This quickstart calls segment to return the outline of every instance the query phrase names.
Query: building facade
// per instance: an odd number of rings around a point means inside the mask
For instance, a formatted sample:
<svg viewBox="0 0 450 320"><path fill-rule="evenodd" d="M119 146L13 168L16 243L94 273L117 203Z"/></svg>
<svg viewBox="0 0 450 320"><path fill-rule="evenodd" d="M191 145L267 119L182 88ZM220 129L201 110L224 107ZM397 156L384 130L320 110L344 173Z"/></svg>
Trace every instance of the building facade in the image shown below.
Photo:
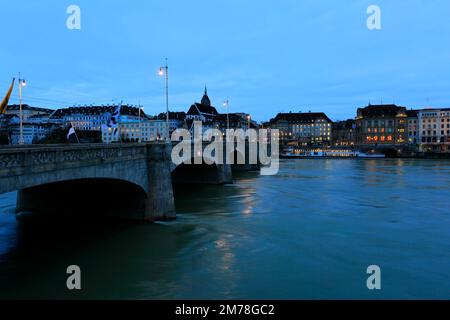
<svg viewBox="0 0 450 320"><path fill-rule="evenodd" d="M50 115L55 111L50 109L35 107L24 104L22 106L22 133L20 127L20 105L11 105L7 107L5 117L10 117L9 123L7 125L3 130L7 130L8 139L8 143L16 145L20 143L23 137L23 144L31 144L36 143L43 139L53 131L61 126L60 122L51 120Z"/></svg>
<svg viewBox="0 0 450 320"><path fill-rule="evenodd" d="M220 130L224 131L228 128L233 129L241 129L246 130L249 128L258 128L257 124L251 120L251 115L244 113L231 113L227 114L218 114L215 120L217 126Z"/></svg>
<svg viewBox="0 0 450 320"><path fill-rule="evenodd" d="M207 93L207 89L205 87L205 91L200 103L194 103L189 109L186 115L186 126L190 132L190 133L193 138L194 134L194 121L198 121L202 122L202 135L206 134L206 130L219 128L216 121L218 114L216 108L212 105ZM211 139L210 135L209 137L206 137L207 140Z"/></svg>
<svg viewBox="0 0 450 320"><path fill-rule="evenodd" d="M22 131L23 135L23 140L24 144L34 144L45 138L55 129L61 127L57 124L53 123L38 123L24 122ZM20 143L21 134L20 129L20 124L16 123L11 125L11 129L10 142L11 144L16 145Z"/></svg>
<svg viewBox="0 0 450 320"><path fill-rule="evenodd" d="M185 127L186 113L184 112L170 112L169 110L169 131L171 135L176 129L183 128ZM167 119L166 117L166 113L162 113L157 116L157 120L162 120L166 121Z"/></svg>
<svg viewBox="0 0 450 320"><path fill-rule="evenodd" d="M11 127L12 124L19 123L19 118L17 115L11 114L0 114L0 145L6 145L10 144L12 130Z"/></svg>
<svg viewBox="0 0 450 320"><path fill-rule="evenodd" d="M186 115L186 120L189 120L190 122L197 121L201 121L205 125L213 123L216 119L218 113L215 107L212 105L207 93L207 89L205 87L205 91L200 103L194 103L189 109Z"/></svg>
<svg viewBox="0 0 450 320"><path fill-rule="evenodd" d="M108 122L112 113L116 110L117 106L109 105L111 106L92 106L72 107L55 110L50 116L51 121L58 121L65 125L72 124L75 130L90 131L102 131L102 126ZM144 112L140 112L138 107L126 105L121 105L120 122L130 122L137 121L147 118Z"/></svg>
<svg viewBox="0 0 450 320"><path fill-rule="evenodd" d="M409 145L413 146L417 146L419 143L419 130L418 115L418 111L416 110L407 110L406 115L407 113L407 136L408 136L407 140Z"/></svg>
<svg viewBox="0 0 450 320"><path fill-rule="evenodd" d="M133 121L131 122L120 122L117 128L102 127L102 141L105 143L130 142L148 142L165 140L167 133L167 126L165 120L144 120L140 122Z"/></svg>
<svg viewBox="0 0 450 320"><path fill-rule="evenodd" d="M427 152L450 152L450 108L443 108L441 109L426 109L418 111L419 138L420 142L420 150Z"/></svg>
<svg viewBox="0 0 450 320"><path fill-rule="evenodd" d="M27 104L22 104L22 118L24 122L28 121L28 118L35 116L44 116L49 117L52 112L54 112L54 110L49 109L45 108L35 107L30 106ZM19 105L13 104L15 105L8 105L8 106L5 112L6 115L15 115L19 117L20 115L20 105Z"/></svg>
<svg viewBox="0 0 450 320"><path fill-rule="evenodd" d="M315 113L311 112L305 113L279 113L275 118L270 121L270 129L279 129L280 141L284 142L295 141L302 145L330 145L332 134L331 130L332 128L332 121L322 112Z"/></svg>
<svg viewBox="0 0 450 320"><path fill-rule="evenodd" d="M335 122L332 126L332 145L337 147L342 146L346 146L346 147L355 145L356 129L356 121L352 119L347 119L349 120Z"/></svg>
<svg viewBox="0 0 450 320"><path fill-rule="evenodd" d="M371 105L357 110L356 125L356 144L361 145L369 145L373 146L384 145L404 145L408 143L407 132L408 127L407 122L407 112L406 108L395 105Z"/></svg>

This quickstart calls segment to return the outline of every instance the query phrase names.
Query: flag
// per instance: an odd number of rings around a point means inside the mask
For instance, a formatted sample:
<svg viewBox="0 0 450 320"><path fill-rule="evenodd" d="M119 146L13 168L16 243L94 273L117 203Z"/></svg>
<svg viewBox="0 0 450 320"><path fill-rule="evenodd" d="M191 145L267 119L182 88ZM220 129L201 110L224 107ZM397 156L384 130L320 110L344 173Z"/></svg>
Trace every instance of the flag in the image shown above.
<svg viewBox="0 0 450 320"><path fill-rule="evenodd" d="M117 133L118 129L118 124L121 110L122 104L122 102L120 102L111 115L111 116L107 124L108 129L109 128L113 128L114 129L113 132L114 136Z"/></svg>
<svg viewBox="0 0 450 320"><path fill-rule="evenodd" d="M69 131L67 135L67 139L70 143L70 141L75 141L79 143L78 136L77 138L76 132L71 123L70 126Z"/></svg>
<svg viewBox="0 0 450 320"><path fill-rule="evenodd" d="M15 78L13 78L12 83L6 95L0 105L0 114L4 114L6 112L9 100L14 86Z"/></svg>

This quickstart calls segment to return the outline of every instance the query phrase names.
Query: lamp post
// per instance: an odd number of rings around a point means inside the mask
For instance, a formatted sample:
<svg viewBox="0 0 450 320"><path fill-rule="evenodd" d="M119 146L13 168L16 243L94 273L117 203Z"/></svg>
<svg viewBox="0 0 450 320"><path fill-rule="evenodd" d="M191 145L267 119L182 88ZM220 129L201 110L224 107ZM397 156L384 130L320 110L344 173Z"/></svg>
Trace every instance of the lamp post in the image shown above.
<svg viewBox="0 0 450 320"><path fill-rule="evenodd" d="M19 108L20 128L20 133L19 144L22 145L26 142L24 142L23 131L23 121L22 102L22 87L26 87L26 83L25 79L21 79L20 71L19 73L19 82L18 80L19 88Z"/></svg>
<svg viewBox="0 0 450 320"><path fill-rule="evenodd" d="M170 140L169 136L170 132L169 125L169 81L168 66L167 57L165 60L166 63L164 67L160 67L159 73L160 77L165 75L165 87L166 105L166 127L167 135L165 139Z"/></svg>
<svg viewBox="0 0 450 320"><path fill-rule="evenodd" d="M227 115L227 129L229 129L229 101L228 96L227 98L224 102L223 105L226 109Z"/></svg>
<svg viewBox="0 0 450 320"><path fill-rule="evenodd" d="M139 109L139 141L137 142L141 143L142 141L142 134L141 119L141 107L140 103L138 107Z"/></svg>
<svg viewBox="0 0 450 320"><path fill-rule="evenodd" d="M247 129L250 129L250 124L251 116L249 115L247 115L248 125L247 124Z"/></svg>

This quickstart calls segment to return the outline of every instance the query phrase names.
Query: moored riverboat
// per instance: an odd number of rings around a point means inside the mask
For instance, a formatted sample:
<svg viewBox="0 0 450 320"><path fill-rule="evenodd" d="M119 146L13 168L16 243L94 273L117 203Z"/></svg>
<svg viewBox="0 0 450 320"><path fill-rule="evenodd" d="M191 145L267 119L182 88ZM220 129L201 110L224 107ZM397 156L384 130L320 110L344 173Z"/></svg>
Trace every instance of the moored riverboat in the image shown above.
<svg viewBox="0 0 450 320"><path fill-rule="evenodd" d="M385 155L380 153L367 153L356 150L350 149L331 149L314 148L310 149L306 148L299 148L289 147L281 153L280 157L285 159L294 158L303 158L312 159L316 158L321 159L325 158L334 159L341 159L346 158L350 159L355 158L367 159L376 158L385 158Z"/></svg>

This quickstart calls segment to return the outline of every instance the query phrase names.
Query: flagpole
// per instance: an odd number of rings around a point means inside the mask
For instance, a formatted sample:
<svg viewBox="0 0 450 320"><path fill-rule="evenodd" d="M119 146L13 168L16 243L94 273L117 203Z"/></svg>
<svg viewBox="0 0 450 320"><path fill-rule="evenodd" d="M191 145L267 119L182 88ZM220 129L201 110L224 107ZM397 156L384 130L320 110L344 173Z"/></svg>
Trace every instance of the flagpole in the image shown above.
<svg viewBox="0 0 450 320"><path fill-rule="evenodd" d="M70 122L71 126L74 130L75 136L77 140L78 144L80 144L80 142L78 136L74 127L72 123L73 122Z"/></svg>
<svg viewBox="0 0 450 320"><path fill-rule="evenodd" d="M10 87L1 103L0 104L0 114L5 114L7 110L9 100L12 92L14 88L15 79L14 77Z"/></svg>
<svg viewBox="0 0 450 320"><path fill-rule="evenodd" d="M119 137L119 143L122 143L121 135L120 118L121 111L119 111L119 113L117 117L117 130ZM123 100L121 100L120 104L120 108L122 108L122 106Z"/></svg>

